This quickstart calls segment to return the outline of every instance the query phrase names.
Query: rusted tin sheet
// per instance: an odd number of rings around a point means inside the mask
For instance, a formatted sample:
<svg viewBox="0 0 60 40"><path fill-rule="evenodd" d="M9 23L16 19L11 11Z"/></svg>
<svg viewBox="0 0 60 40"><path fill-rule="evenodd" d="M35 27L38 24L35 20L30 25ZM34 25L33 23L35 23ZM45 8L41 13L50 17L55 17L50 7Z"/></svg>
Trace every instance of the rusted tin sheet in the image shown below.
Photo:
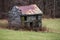
<svg viewBox="0 0 60 40"><path fill-rule="evenodd" d="M21 6L17 8L22 11L22 14L30 15L35 14L42 14L42 12L38 7L36 4L32 4L32 5L25 6Z"/></svg>

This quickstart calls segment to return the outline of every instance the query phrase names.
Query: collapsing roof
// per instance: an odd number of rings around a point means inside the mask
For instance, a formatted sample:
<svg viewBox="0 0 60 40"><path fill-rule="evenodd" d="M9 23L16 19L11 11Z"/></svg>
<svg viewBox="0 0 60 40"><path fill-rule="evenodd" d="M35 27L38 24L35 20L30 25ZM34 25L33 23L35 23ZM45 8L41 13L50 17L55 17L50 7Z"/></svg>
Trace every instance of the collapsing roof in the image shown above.
<svg viewBox="0 0 60 40"><path fill-rule="evenodd" d="M22 6L21 5L18 9L22 11L22 15L31 15L38 14L42 14L42 11L38 8L36 4L32 4L34 5Z"/></svg>

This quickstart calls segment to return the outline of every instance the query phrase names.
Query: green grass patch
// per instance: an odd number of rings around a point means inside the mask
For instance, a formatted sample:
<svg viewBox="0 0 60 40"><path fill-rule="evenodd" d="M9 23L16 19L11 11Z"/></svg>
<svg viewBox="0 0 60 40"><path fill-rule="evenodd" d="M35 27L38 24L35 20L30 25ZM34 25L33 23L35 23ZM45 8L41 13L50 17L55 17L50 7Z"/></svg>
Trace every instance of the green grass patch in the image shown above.
<svg viewBox="0 0 60 40"><path fill-rule="evenodd" d="M60 34L58 33L53 33L41 32L34 32L30 31L32 32L26 31L14 31L10 30L0 29L0 40L60 40Z"/></svg>

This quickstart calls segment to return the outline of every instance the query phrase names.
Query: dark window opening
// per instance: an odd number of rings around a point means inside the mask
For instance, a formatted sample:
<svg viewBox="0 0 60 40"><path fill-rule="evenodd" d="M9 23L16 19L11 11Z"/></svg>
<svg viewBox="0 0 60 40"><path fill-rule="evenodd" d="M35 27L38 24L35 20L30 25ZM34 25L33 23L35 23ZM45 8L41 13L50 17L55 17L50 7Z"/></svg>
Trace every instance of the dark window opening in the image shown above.
<svg viewBox="0 0 60 40"><path fill-rule="evenodd" d="M36 20L38 20L38 16L36 16Z"/></svg>
<svg viewBox="0 0 60 40"><path fill-rule="evenodd" d="M30 26L33 26L33 22L30 22Z"/></svg>
<svg viewBox="0 0 60 40"><path fill-rule="evenodd" d="M24 20L26 21L27 20L27 16L24 16Z"/></svg>

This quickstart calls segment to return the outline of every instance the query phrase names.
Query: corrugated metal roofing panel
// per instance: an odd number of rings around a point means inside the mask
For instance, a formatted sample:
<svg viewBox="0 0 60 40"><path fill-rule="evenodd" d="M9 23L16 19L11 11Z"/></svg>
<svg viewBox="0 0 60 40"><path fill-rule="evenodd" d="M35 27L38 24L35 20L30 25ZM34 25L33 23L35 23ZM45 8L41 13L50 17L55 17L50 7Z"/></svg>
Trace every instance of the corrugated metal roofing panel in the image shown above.
<svg viewBox="0 0 60 40"><path fill-rule="evenodd" d="M27 15L38 14L42 14L42 11L38 8L36 4L32 4L32 5L25 6L21 6L17 8L23 12L21 13Z"/></svg>

